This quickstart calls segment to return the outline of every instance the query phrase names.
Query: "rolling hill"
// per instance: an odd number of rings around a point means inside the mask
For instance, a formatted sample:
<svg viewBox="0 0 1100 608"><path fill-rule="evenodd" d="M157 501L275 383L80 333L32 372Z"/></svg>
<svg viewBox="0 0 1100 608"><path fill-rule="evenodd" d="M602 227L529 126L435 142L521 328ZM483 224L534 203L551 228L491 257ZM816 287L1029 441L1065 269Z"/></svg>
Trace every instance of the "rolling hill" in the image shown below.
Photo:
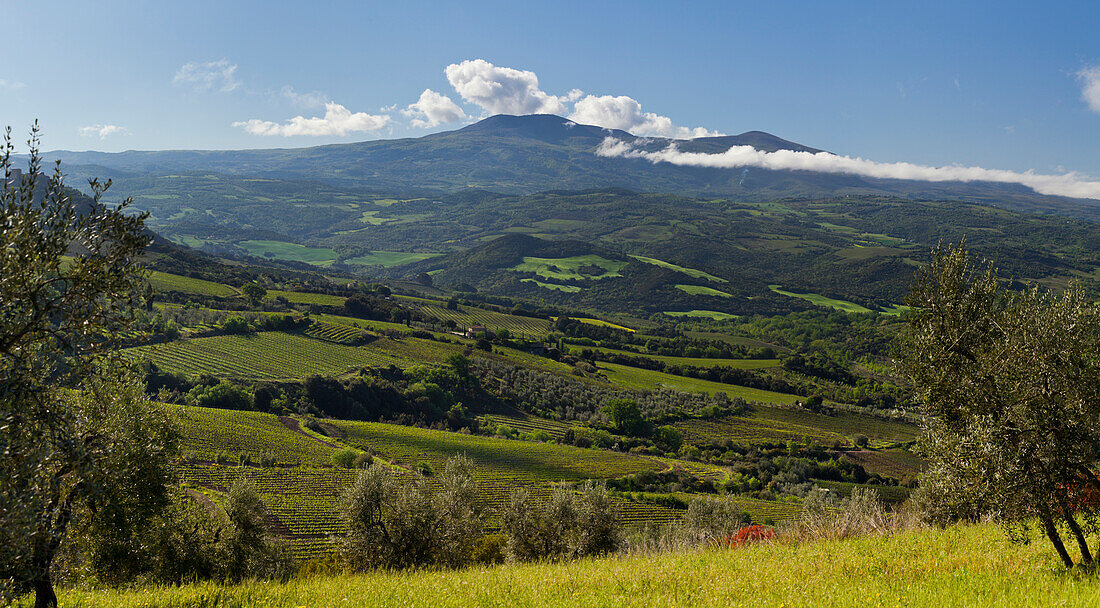
<svg viewBox="0 0 1100 608"><path fill-rule="evenodd" d="M114 178L118 181L149 176L209 173L282 180L312 180L332 186L396 193L441 193L477 189L516 194L548 190L619 187L645 192L673 192L697 196L726 196L741 200L764 200L783 197L823 197L847 194L885 194L921 198L943 198L985 201L1016 209L1100 218L1095 203L1039 195L1022 186L977 183L938 183L874 179L800 171L740 170L681 167L638 159L601 157L594 152L607 135L647 149L665 148L673 140L635 137L629 133L580 124L554 115L507 116L497 115L457 130L413 138L381 140L303 148L212 151L131 151L116 153L54 151L46 155L71 167L85 165L79 172ZM737 135L677 141L679 149L689 152L721 152L733 145L749 145L764 151L786 150L819 151L812 147L789 141L758 130Z"/></svg>

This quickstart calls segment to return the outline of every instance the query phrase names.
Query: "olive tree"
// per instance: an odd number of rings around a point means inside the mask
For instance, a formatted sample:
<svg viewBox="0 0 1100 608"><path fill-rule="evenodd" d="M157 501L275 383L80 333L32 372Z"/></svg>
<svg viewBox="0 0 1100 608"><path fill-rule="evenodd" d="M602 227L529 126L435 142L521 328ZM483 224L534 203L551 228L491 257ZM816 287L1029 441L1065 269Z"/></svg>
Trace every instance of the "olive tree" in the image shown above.
<svg viewBox="0 0 1100 608"><path fill-rule="evenodd" d="M919 271L907 303L912 308L898 363L911 381L928 420L924 446L931 462L924 481L947 511L995 516L1013 530L1026 533L1029 522L1036 520L1066 566L1074 565L1061 536L1066 531L1077 544L1082 564L1093 560L1085 535L1092 518L1091 506L1083 497L1100 489L1096 473L1100 432L1100 315L1076 286L1055 294L1033 286L1017 292L1004 289L990 263L980 263L961 245L935 248L930 265Z"/></svg>
<svg viewBox="0 0 1100 608"><path fill-rule="evenodd" d="M427 565L460 566L468 562L472 554L474 545L482 535L481 511L473 479L473 461L463 456L456 456L447 462L444 472L434 479L418 475L410 481L401 481L392 470L382 466L373 466L364 470L344 494L342 502L342 515L349 529L341 544L341 552L346 561L355 568L404 568Z"/></svg>
<svg viewBox="0 0 1100 608"><path fill-rule="evenodd" d="M8 594L34 590L38 607L57 605L50 571L76 511L105 495L105 485L129 477L129 463L110 458L128 433L116 432L99 415L109 415L105 408L72 406L71 391L89 388L91 379L99 376L114 349L114 338L133 323L145 282L137 259L150 240L143 232L143 216L126 214L127 202L110 210L100 202L110 183L90 182L91 199L65 188L59 164L48 178L43 175L36 124L29 139L30 157L26 173L17 177L13 169L14 146L9 128L0 147L0 481L0 584ZM156 433L132 433L132 437L155 440Z"/></svg>

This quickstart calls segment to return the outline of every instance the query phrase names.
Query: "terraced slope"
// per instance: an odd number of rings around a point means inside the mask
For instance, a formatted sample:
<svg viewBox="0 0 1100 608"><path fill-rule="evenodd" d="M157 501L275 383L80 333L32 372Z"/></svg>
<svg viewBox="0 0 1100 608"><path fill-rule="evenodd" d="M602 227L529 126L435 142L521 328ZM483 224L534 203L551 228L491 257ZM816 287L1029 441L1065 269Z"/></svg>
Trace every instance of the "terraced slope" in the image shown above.
<svg viewBox="0 0 1100 608"><path fill-rule="evenodd" d="M129 357L149 359L163 370L193 376L208 372L224 378L282 380L300 379L314 374L337 375L355 368L370 366L409 365L407 361L368 347L355 347L316 340L298 335L279 332L261 332L256 334L216 336L127 349L122 352Z"/></svg>

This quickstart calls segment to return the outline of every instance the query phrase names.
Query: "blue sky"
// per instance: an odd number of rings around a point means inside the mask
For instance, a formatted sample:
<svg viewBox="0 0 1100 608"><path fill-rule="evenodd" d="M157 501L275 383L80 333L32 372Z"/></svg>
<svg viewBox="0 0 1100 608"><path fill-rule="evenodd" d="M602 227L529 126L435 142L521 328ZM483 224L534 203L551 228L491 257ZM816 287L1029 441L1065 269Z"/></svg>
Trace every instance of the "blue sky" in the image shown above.
<svg viewBox="0 0 1100 608"><path fill-rule="evenodd" d="M42 120L46 149L96 150L287 147L418 135L453 128L498 110L534 111L552 109L576 118L644 133L684 135L762 130L811 146L878 161L981 167L1050 173L1073 171L1100 177L1100 69L1099 2L922 2L757 2L675 3L625 2L282 3L272 2L1 2L6 49L0 68L0 122L12 125L20 137L34 118Z"/></svg>

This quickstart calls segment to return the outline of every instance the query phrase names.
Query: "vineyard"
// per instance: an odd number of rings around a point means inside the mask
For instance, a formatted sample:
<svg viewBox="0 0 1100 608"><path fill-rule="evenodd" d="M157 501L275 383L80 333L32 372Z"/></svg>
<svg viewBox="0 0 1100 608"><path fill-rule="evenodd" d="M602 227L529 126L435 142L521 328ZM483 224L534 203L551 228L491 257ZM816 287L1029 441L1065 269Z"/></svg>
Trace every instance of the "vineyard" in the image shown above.
<svg viewBox="0 0 1100 608"><path fill-rule="evenodd" d="M479 420L484 424L497 426L505 425L521 433L530 434L538 432L543 432L556 439L560 439L570 427L570 424L535 417L527 415L522 417L518 416L490 415L483 415Z"/></svg>
<svg viewBox="0 0 1100 608"><path fill-rule="evenodd" d="M627 388L646 390L654 390L665 388L686 392L726 393L729 397L764 403L792 404L803 399L801 396L686 377L606 362L598 362L598 367L611 381Z"/></svg>
<svg viewBox="0 0 1100 608"><path fill-rule="evenodd" d="M238 291L233 287L219 283L156 271L150 271L149 276L149 283L155 291L165 293L172 292L204 296L223 297L231 297L239 295Z"/></svg>
<svg viewBox="0 0 1100 608"><path fill-rule="evenodd" d="M280 380L299 379L315 374L336 375L357 368L371 366L408 365L405 360L375 350L330 343L281 332L263 332L254 334L217 336L125 349L123 354L134 359L146 358L163 370L191 376L207 373L227 378Z"/></svg>
<svg viewBox="0 0 1100 608"><path fill-rule="evenodd" d="M347 433L345 443L360 449L372 448L381 456L410 467L422 461L430 463L434 469L441 470L448 459L462 453L476 462L479 481L505 481L516 483L575 481L593 478L613 478L649 470L660 470L668 467L647 458L610 451L585 449L559 445L500 439L380 423L344 421L332 421L333 425Z"/></svg>
<svg viewBox="0 0 1100 608"><path fill-rule="evenodd" d="M602 347L573 346L568 347L571 353L578 354L585 350L590 350L609 355L620 355L632 357L642 357L672 365L711 368L709 367L727 367L737 369L765 369L779 366L781 362L777 359L734 359L691 357L665 356L645 353L638 353Z"/></svg>
<svg viewBox="0 0 1100 608"><path fill-rule="evenodd" d="M802 442L807 438L821 445L829 445L836 441L842 443L851 443L853 435L862 434L877 442L909 441L916 437L917 428L909 424L850 413L840 413L830 416L798 410L770 407L757 405L746 415L703 420L684 420L674 424L682 431L686 442L702 445L715 445L727 440L747 444L777 444L789 441Z"/></svg>
<svg viewBox="0 0 1100 608"><path fill-rule="evenodd" d="M276 454L276 466L314 466L330 464L335 448L316 439L291 430L276 416L265 413L168 405L174 416L181 434L181 450L201 460L214 461L218 453L228 454L235 462L242 454L257 462L261 454L272 451Z"/></svg>
<svg viewBox="0 0 1100 608"><path fill-rule="evenodd" d="M308 336L315 339L340 344L354 344L363 340L368 334L352 326L329 323L322 321L314 321L303 333Z"/></svg>
<svg viewBox="0 0 1100 608"><path fill-rule="evenodd" d="M865 471L899 479L914 479L924 467L924 460L912 453L902 449L890 449L892 450L848 452L844 454L846 458L864 467Z"/></svg>
<svg viewBox="0 0 1100 608"><path fill-rule="evenodd" d="M508 330L511 334L532 337L541 337L546 335L549 330L549 320L527 317L496 312L474 307L462 307L458 310L450 310L443 306L424 300L415 302L423 313L443 321L454 321L458 327L463 329L474 326L483 326L492 331Z"/></svg>
<svg viewBox="0 0 1100 608"><path fill-rule="evenodd" d="M345 298L327 294L274 290L267 290L266 298L284 297L289 302L293 304L313 304L327 306L343 306Z"/></svg>

